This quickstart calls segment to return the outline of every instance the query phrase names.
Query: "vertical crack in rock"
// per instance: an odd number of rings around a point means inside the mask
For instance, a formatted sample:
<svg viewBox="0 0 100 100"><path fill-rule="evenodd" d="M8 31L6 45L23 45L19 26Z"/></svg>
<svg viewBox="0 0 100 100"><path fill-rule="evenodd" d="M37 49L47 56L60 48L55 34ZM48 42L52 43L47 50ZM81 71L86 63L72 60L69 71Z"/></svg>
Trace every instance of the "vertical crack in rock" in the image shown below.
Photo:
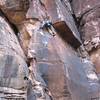
<svg viewBox="0 0 100 100"><path fill-rule="evenodd" d="M99 27L100 21L99 15L100 9L100 0L76 0L60 0L0 0L0 100L100 100L100 58L100 31Z"/></svg>

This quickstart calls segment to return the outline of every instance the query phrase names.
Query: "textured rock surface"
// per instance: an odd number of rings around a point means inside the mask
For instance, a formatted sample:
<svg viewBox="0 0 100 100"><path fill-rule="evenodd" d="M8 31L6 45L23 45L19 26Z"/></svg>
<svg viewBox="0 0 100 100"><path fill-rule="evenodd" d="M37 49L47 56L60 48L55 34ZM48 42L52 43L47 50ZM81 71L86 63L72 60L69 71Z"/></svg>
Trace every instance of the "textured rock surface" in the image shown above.
<svg viewBox="0 0 100 100"><path fill-rule="evenodd" d="M100 16L99 18L100 14L98 13L100 10L100 1L98 0L78 0L77 2L74 0L72 0L72 7L76 16L76 19L80 18L78 19L81 19L77 21L80 21L77 23L79 23L78 27L79 25L79 30L80 30L83 43L88 53L90 54L91 58L95 65L97 70L96 70L98 74L99 65L97 64L99 64L98 62L99 58L98 56L100 53L98 52L100 47L100 27L99 29L100 23ZM98 66L98 69L97 67Z"/></svg>
<svg viewBox="0 0 100 100"><path fill-rule="evenodd" d="M75 24L74 20L72 16L71 8L66 4L66 2L61 1L63 2L60 1L62 0L49 0L51 1L45 0L45 6L47 10L48 15L50 16L50 20L52 21L54 26L58 33L65 35L63 38L71 45L76 48L78 48L81 44L80 34L79 33ZM67 3L68 5L69 1L68 3ZM75 42L75 46L74 44Z"/></svg>
<svg viewBox="0 0 100 100"><path fill-rule="evenodd" d="M3 15L0 12L0 100L59 100L95 100L93 99L100 100L100 85L98 77L100 76L100 62L99 64L100 56L100 47L99 13L98 13L100 9L98 0L92 0L91 2L86 0L79 1L72 0L73 11L68 0L0 0L0 7L2 11ZM75 22L74 17L73 9L74 10L76 17L80 17L79 23ZM83 44L81 46L81 40L80 35L77 28L78 25L81 33L81 35ZM88 59L90 54L91 61ZM96 74L94 68L96 68ZM6 21L5 17L8 19ZM17 33L17 36L14 34ZM93 62L95 65L94 67Z"/></svg>
<svg viewBox="0 0 100 100"><path fill-rule="evenodd" d="M17 38L14 33L14 32L11 28L7 21L6 22L5 18L0 16L0 96L1 100L4 98L4 99L8 98L6 99L18 99L22 100L26 98L27 94L26 95L27 89L27 81L23 79L25 78L23 77L28 77L28 69L27 65L25 61L25 56L20 46Z"/></svg>
<svg viewBox="0 0 100 100"><path fill-rule="evenodd" d="M6 15L9 19L9 20L15 24L21 23L22 21L26 19L26 13L29 7L29 0L0 0L0 7L2 10Z"/></svg>
<svg viewBox="0 0 100 100"><path fill-rule="evenodd" d="M80 18L82 16L86 13L90 11L90 10L96 8L94 7L100 6L100 1L98 0L77 0L77 3L76 0L72 0L72 7L76 16L76 17Z"/></svg>

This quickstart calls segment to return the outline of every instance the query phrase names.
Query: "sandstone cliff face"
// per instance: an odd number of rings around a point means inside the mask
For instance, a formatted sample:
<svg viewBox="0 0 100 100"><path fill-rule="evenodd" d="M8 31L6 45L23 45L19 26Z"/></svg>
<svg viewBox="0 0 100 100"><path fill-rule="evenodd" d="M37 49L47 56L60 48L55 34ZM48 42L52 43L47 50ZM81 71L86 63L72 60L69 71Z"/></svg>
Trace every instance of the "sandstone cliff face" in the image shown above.
<svg viewBox="0 0 100 100"><path fill-rule="evenodd" d="M99 12L99 0L88 1L86 0L78 0L77 2L74 0L0 0L0 100L95 100L93 99L100 100L100 85L99 81L100 73L100 62L99 64L100 58L100 45Z"/></svg>
<svg viewBox="0 0 100 100"><path fill-rule="evenodd" d="M99 53L100 45L100 27L99 29L100 24L100 20L99 13L98 13L100 9L100 1L98 0L91 0L93 1L85 0L78 0L77 4L76 2L75 4L75 0L72 1L72 6L75 14L80 25L79 26L79 30L80 30L83 43L86 49L89 54L92 61L93 62L96 69L97 74L99 75L100 66L99 62L100 56L99 57L100 51Z"/></svg>

